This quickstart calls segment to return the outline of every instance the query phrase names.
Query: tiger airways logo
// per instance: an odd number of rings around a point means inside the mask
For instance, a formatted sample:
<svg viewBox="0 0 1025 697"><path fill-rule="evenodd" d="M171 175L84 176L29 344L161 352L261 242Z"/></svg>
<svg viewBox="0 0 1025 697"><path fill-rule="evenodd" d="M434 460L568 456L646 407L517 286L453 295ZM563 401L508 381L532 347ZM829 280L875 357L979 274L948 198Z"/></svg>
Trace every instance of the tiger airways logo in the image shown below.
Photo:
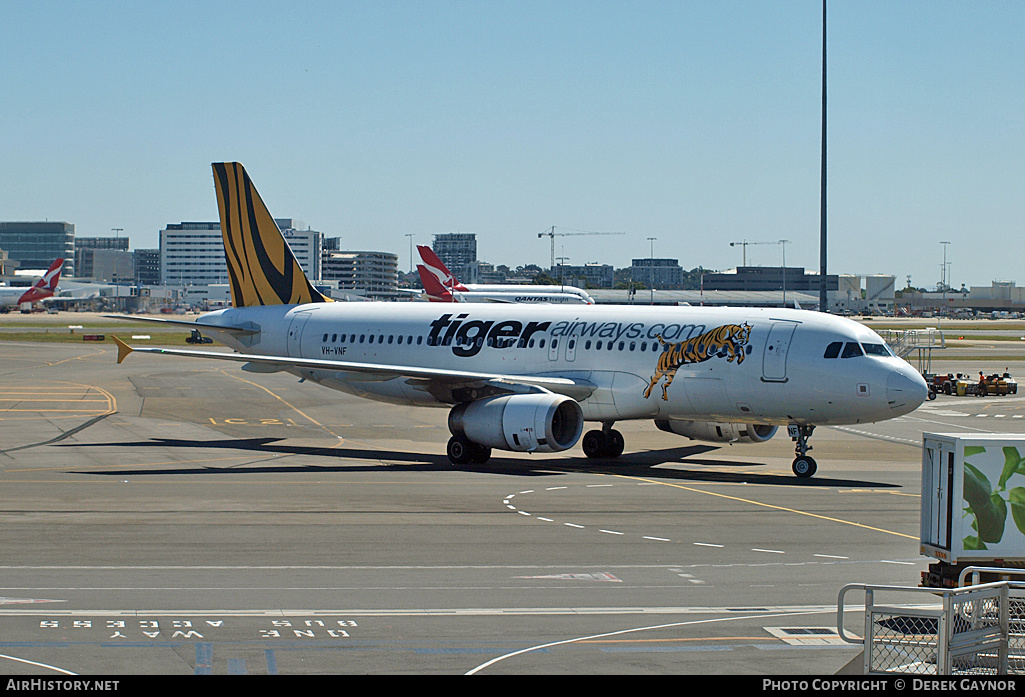
<svg viewBox="0 0 1025 697"><path fill-rule="evenodd" d="M751 325L746 323L742 325L733 324L723 325L681 342L667 343L660 334L657 338L664 348L658 357L656 368L643 395L646 400L658 382L664 378L662 386L662 400L668 401L667 390L674 380L677 370L684 365L700 363L715 357L725 357L727 362L734 362L738 365L742 363L749 348Z"/></svg>

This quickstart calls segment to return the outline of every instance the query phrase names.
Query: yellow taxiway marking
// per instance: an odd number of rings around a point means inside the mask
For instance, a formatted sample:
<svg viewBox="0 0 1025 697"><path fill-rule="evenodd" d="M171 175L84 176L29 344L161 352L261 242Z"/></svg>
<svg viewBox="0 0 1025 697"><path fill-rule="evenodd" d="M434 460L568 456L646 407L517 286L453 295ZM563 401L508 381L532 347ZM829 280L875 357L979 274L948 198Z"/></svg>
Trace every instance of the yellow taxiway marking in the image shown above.
<svg viewBox="0 0 1025 697"><path fill-rule="evenodd" d="M39 416L28 418L67 418L67 415L93 416L117 413L116 398L108 391L98 386L75 383L41 383L38 390L32 390L33 384L23 384L14 385L15 391L5 390L0 401L0 415L26 413L35 413ZM37 408L9 408L2 406L4 402L17 403L23 407L27 404L39 404ZM53 403L72 405L82 404L83 408L66 408L60 409L44 406ZM0 416L0 421L29 420L24 417L12 419ZM13 398L12 395L27 395L22 398ZM51 400L45 397L58 397ZM92 406L96 404L106 406Z"/></svg>
<svg viewBox="0 0 1025 697"><path fill-rule="evenodd" d="M918 540L919 536L901 533L841 519L808 512L795 509L709 491L694 488L673 483L626 475L617 475L612 476L682 489L688 491L726 499L761 507L810 517L869 530L897 536L909 539Z"/></svg>

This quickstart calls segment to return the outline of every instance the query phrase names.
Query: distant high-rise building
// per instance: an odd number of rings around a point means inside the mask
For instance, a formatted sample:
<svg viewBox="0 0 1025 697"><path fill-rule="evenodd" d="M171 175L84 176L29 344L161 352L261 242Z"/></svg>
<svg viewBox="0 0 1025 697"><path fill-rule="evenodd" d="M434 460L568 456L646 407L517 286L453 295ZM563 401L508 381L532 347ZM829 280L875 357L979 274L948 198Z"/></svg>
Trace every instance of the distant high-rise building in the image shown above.
<svg viewBox="0 0 1025 697"><path fill-rule="evenodd" d="M74 257L75 243L75 225L67 222L0 222L0 248L8 252L10 259L18 262L21 269L47 269L56 258L65 258L63 273L68 276L75 275Z"/></svg>
<svg viewBox="0 0 1025 697"><path fill-rule="evenodd" d="M478 279L476 233L443 233L434 235L433 250L450 271L463 283L478 283Z"/></svg>

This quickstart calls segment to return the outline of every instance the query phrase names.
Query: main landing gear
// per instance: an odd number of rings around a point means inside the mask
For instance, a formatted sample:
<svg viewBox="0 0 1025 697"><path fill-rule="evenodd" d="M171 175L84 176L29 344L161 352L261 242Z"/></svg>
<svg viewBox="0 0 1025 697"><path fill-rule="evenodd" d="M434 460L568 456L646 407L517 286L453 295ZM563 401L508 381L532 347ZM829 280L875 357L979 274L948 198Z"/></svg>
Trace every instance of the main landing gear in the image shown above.
<svg viewBox="0 0 1025 697"><path fill-rule="evenodd" d="M580 441L584 454L589 458L617 458L623 453L626 441L620 432L612 428L612 422L604 423L602 430L592 430L587 432Z"/></svg>
<svg viewBox="0 0 1025 697"><path fill-rule="evenodd" d="M484 464L490 459L492 451L491 447L485 446L469 440L465 435L453 435L450 439L447 446L447 454L451 462L456 465L477 464Z"/></svg>
<svg viewBox="0 0 1025 697"><path fill-rule="evenodd" d="M807 478L813 476L817 470L817 465L814 459L805 453L813 448L807 443L814 430L814 425L790 425L787 432L795 443L795 451L796 457L792 465L792 469L795 475L801 478Z"/></svg>

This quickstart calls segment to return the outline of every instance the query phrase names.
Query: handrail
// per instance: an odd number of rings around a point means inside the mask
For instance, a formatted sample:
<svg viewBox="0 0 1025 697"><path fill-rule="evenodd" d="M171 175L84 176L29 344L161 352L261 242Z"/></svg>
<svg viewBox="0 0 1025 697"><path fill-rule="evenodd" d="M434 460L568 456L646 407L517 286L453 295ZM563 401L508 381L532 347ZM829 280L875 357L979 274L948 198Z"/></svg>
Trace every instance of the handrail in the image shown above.
<svg viewBox="0 0 1025 697"><path fill-rule="evenodd" d="M1018 569L999 567L969 566L961 571L958 578L958 587L964 587L964 581L968 574L971 573L973 580L972 586L979 586L978 581L982 572L998 574L1004 577L1003 580L1012 583L1025 583L1025 569ZM1023 577L1023 581L1017 582L1011 581L1010 576L1019 576Z"/></svg>

